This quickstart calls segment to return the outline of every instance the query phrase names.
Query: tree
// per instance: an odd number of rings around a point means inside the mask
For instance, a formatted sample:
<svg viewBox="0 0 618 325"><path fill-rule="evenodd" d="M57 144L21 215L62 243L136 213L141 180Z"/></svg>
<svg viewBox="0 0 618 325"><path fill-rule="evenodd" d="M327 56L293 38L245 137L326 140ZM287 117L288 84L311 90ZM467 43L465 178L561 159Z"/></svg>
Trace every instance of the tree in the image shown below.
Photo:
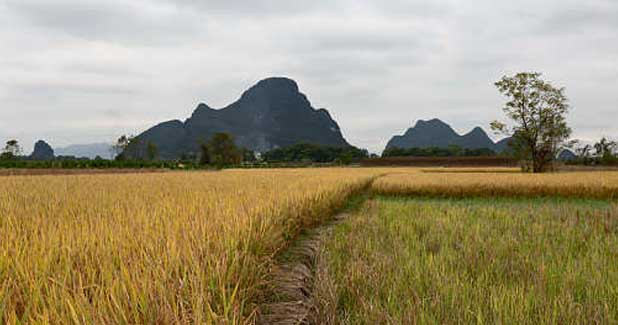
<svg viewBox="0 0 618 325"><path fill-rule="evenodd" d="M588 144L585 144L585 145L577 147L575 150L578 157L579 161L585 165L591 165L593 161L592 156L592 146Z"/></svg>
<svg viewBox="0 0 618 325"><path fill-rule="evenodd" d="M368 150L361 149L351 146L342 147L332 146L325 146L307 143L299 143L291 146L281 148L277 148L262 154L261 157L264 161L271 162L315 162L320 163L337 162L341 163L346 162L359 161L369 156Z"/></svg>
<svg viewBox="0 0 618 325"><path fill-rule="evenodd" d="M145 156L146 156L144 151L145 147L141 143L141 139L136 136L129 136L128 139L128 144L124 152L125 159L130 160L144 160Z"/></svg>
<svg viewBox="0 0 618 325"><path fill-rule="evenodd" d="M603 137L600 141L594 144L594 146L597 156L601 157L611 155L613 155L614 148L617 146L617 143L613 141L609 140L605 137Z"/></svg>
<svg viewBox="0 0 618 325"><path fill-rule="evenodd" d="M213 137L208 144L210 162L219 168L240 163L242 159L242 155L240 151L236 146L232 136L226 133L216 133Z"/></svg>
<svg viewBox="0 0 618 325"><path fill-rule="evenodd" d="M456 145L449 145L448 147L449 151L453 153L454 156L462 156L463 154L464 149L460 146Z"/></svg>
<svg viewBox="0 0 618 325"><path fill-rule="evenodd" d="M22 151L20 146L17 140L12 139L12 140L7 141L2 154L0 155L0 159L3 160L11 160L15 159L20 155Z"/></svg>
<svg viewBox="0 0 618 325"><path fill-rule="evenodd" d="M122 135L122 136L118 138L116 142L112 145L112 149L115 155L115 159L118 160L123 160L126 158L125 155L125 151L128 147L130 142L130 138L126 135Z"/></svg>
<svg viewBox="0 0 618 325"><path fill-rule="evenodd" d="M116 155L114 160L142 160L150 154L149 150L154 149L155 157L158 155L158 148L156 148L156 144L152 149L147 146L141 145L141 139L136 136L132 136L122 135L112 146L112 150Z"/></svg>
<svg viewBox="0 0 618 325"><path fill-rule="evenodd" d="M242 161L244 162L248 162L253 163L257 161L257 158L255 152L249 149L245 148L241 148Z"/></svg>
<svg viewBox="0 0 618 325"><path fill-rule="evenodd" d="M147 158L149 161L153 161L157 159L158 159L158 149L155 143L149 141L146 148L147 152Z"/></svg>
<svg viewBox="0 0 618 325"><path fill-rule="evenodd" d="M505 123L496 121L492 122L491 126L493 130L513 137L512 148L524 159L531 162L532 171L536 173L543 172L550 170L557 155L564 146L565 141L569 138L571 131L566 122L566 116L569 110L568 100L564 93L564 88L556 88L550 83L543 80L540 73L533 72L529 73L519 73L514 76L505 76L495 84L499 91L505 96L509 98L503 109L507 116L515 123L510 129Z"/></svg>
<svg viewBox="0 0 618 325"><path fill-rule="evenodd" d="M599 160L601 164L611 164L615 163L616 159L614 154L614 150L618 147L618 143L614 141L608 140L605 136L600 141L594 144L595 152L596 150L596 155Z"/></svg>
<svg viewBox="0 0 618 325"><path fill-rule="evenodd" d="M210 150L208 144L206 144L202 143L200 146L200 151L199 164L202 165L208 165L211 163L210 154Z"/></svg>

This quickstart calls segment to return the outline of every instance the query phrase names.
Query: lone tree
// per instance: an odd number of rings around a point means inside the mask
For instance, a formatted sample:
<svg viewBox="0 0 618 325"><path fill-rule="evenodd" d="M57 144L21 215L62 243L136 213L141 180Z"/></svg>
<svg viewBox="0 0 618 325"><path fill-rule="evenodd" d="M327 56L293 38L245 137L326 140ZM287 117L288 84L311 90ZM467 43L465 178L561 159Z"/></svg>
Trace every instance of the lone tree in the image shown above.
<svg viewBox="0 0 618 325"><path fill-rule="evenodd" d="M6 144L0 157L1 160L12 160L17 158L21 153L21 148L18 142L18 141L13 139L6 142Z"/></svg>
<svg viewBox="0 0 618 325"><path fill-rule="evenodd" d="M226 166L238 164L242 161L242 153L235 144L232 136L226 133L216 133L208 144L208 149L210 163L220 168Z"/></svg>
<svg viewBox="0 0 618 325"><path fill-rule="evenodd" d="M491 126L493 130L512 137L511 145L513 150L524 159L532 162L532 171L536 173L545 172L550 170L557 155L564 146L571 133L571 129L567 126L566 117L569 110L568 100L564 94L564 88L556 88L550 83L543 80L540 73L531 72L529 73L519 73L514 76L505 76L499 81L494 84L503 95L509 98L503 109L507 116L513 121L514 125L509 128L507 124L496 121L492 122Z"/></svg>

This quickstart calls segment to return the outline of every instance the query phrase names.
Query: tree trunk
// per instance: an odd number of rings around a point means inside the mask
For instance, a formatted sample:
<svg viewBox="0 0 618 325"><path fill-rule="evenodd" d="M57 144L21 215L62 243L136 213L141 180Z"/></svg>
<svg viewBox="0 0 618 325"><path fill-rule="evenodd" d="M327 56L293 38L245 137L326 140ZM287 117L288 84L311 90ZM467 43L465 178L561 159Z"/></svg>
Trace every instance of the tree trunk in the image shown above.
<svg viewBox="0 0 618 325"><path fill-rule="evenodd" d="M533 158L533 173L542 173L543 171L542 163L539 161L537 157Z"/></svg>

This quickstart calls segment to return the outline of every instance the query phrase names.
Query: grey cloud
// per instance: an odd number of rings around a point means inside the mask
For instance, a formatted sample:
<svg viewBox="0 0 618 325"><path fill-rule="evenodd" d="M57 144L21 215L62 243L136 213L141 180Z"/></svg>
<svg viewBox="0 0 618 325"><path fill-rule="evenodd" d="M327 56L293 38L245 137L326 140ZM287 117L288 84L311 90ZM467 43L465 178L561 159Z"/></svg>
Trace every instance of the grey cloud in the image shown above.
<svg viewBox="0 0 618 325"><path fill-rule="evenodd" d="M179 7L188 7L200 10L203 14L220 15L231 17L254 18L276 18L295 17L320 14L325 15L331 15L336 14L344 19L343 14L356 14L362 10L382 13L387 15L425 17L436 17L451 12L453 7L453 0L435 0L431 1L413 0L393 0L389 1L375 0L358 1L354 0L299 0L295 1L285 0L266 0L256 1L234 0L156 0L158 1L173 4Z"/></svg>
<svg viewBox="0 0 618 325"><path fill-rule="evenodd" d="M182 41L186 41L188 37L195 37L199 30L198 22L194 16L178 10L172 6L166 6L149 1L139 0L125 1L63 0L8 0L5 4L8 12L14 14L28 22L37 26L56 30L81 39L95 41L99 40L124 44L169 46Z"/></svg>
<svg viewBox="0 0 618 325"><path fill-rule="evenodd" d="M188 116L197 103L203 101L220 108L238 98L243 90L258 80L275 74L294 78L316 107L328 107L351 143L369 147L373 151L380 151L390 136L408 128L418 118L440 117L462 131L504 116L500 110L503 101L492 83L502 75L523 70L538 70L555 83L566 87L574 108L571 118L576 137L618 136L618 128L607 121L607 116L617 112L618 95L614 88L618 83L617 4L616 0L549 0L545 1L371 0L296 1L284 0L247 1L202 0L7 0L0 2L0 69L5 77L0 80L0 137L19 137L27 144L42 136L59 143L107 141L120 133L136 133L155 122Z"/></svg>
<svg viewBox="0 0 618 325"><path fill-rule="evenodd" d="M388 1L372 0L367 2L369 7L373 8L386 15L398 17L406 17L445 18L454 13L455 5L455 1L451 0L436 0L430 1L408 0L394 0Z"/></svg>
<svg viewBox="0 0 618 325"><path fill-rule="evenodd" d="M299 0L295 1L285 0L269 0L255 1L233 0L156 0L159 2L168 3L180 7L186 7L200 10L202 14L215 15L222 15L236 17L273 17L295 15L303 15L313 12L327 12L341 9L340 5L341 1L315 0Z"/></svg>
<svg viewBox="0 0 618 325"><path fill-rule="evenodd" d="M8 97L12 97L16 99L28 97L33 97L38 99L43 98L63 98L73 96L84 96L95 95L99 96L122 95L134 95L138 93L134 88L125 86L100 84L99 85L86 83L82 84L78 83L62 82L33 82L24 84L17 84L8 89Z"/></svg>
<svg viewBox="0 0 618 325"><path fill-rule="evenodd" d="M593 32L600 27L602 28L612 26L618 29L618 2L614 1L596 0L577 3L579 4L571 7L561 6L554 11L548 14L540 23L540 30L549 33L584 32L592 31Z"/></svg>

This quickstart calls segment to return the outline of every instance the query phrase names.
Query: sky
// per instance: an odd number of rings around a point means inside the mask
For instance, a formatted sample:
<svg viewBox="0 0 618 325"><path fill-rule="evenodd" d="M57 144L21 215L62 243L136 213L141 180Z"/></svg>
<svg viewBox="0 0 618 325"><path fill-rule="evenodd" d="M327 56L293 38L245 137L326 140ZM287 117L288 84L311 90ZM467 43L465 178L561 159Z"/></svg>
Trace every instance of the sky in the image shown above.
<svg viewBox="0 0 618 325"><path fill-rule="evenodd" d="M238 99L242 92L261 79L280 75L295 79L315 108L327 108L350 143L379 153L391 136L402 133L419 119L440 118L462 133L476 126L487 127L492 120L505 118L501 108L505 101L493 84L500 77L522 71L539 71L556 86L565 87L572 109L568 119L577 139L592 140L603 136L618 137L618 0L521 0L517 1L471 0L327 0L297 1L283 0L247 1L225 0L0 0L0 142L16 137L28 153L37 139L46 139L54 148L77 143L110 142L122 134L136 134L164 120L188 118L200 101L214 107L224 107Z"/></svg>

